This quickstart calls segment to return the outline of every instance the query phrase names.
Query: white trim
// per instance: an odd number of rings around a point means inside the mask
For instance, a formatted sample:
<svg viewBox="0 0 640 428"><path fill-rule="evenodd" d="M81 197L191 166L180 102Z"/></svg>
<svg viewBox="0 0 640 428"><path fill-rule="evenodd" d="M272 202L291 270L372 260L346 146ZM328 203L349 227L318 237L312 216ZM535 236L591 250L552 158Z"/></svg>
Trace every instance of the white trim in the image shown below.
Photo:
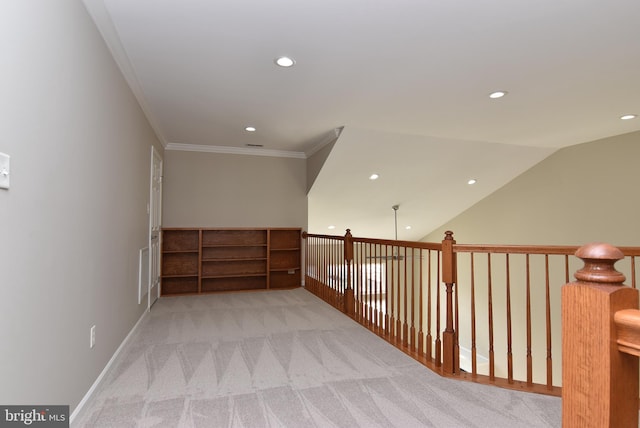
<svg viewBox="0 0 640 428"><path fill-rule="evenodd" d="M472 354L471 350L462 346L459 346L459 364L461 369L469 373L473 372L472 371ZM477 354L476 357L476 361L477 369L478 373L484 374L488 374L489 360L487 357Z"/></svg>
<svg viewBox="0 0 640 428"><path fill-rule="evenodd" d="M145 317L150 312L146 309L139 319L117 349L111 358L97 378L83 398L71 414L69 420L72 425L75 419L92 396L115 361L124 347L130 339Z"/></svg>
<svg viewBox="0 0 640 428"><path fill-rule="evenodd" d="M107 2L103 0L83 0L84 5L95 24L114 60L121 72L160 143L165 147L168 143L157 121L145 99L143 90L135 72L133 66L121 41L111 17L110 11L108 11Z"/></svg>
<svg viewBox="0 0 640 428"><path fill-rule="evenodd" d="M307 157L304 152L262 149L256 148L233 147L227 146L216 146L174 143L168 143L165 150L184 151L205 152L216 153L248 155L278 157L307 159Z"/></svg>
<svg viewBox="0 0 640 428"><path fill-rule="evenodd" d="M147 264L149 261L149 246L139 249L139 259L138 292L138 304L142 304L142 299L146 296L148 292L149 274L149 267L145 265L145 252ZM147 267L146 272L147 270L147 281L143 289L143 279L146 277L143 275L144 271L143 267ZM144 294L142 293L144 289Z"/></svg>
<svg viewBox="0 0 640 428"><path fill-rule="evenodd" d="M338 127L333 130L333 134L330 134L320 142L312 148L309 151L305 152L307 159L323 148L327 145L336 141L340 136L344 127Z"/></svg>

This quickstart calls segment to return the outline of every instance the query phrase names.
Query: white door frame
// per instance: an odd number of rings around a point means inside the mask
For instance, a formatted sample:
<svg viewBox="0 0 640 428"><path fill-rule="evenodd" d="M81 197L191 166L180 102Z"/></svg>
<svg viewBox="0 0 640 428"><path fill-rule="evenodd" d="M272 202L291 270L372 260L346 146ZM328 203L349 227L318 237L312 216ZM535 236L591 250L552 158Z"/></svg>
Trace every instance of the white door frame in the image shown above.
<svg viewBox="0 0 640 428"><path fill-rule="evenodd" d="M147 310L150 310L151 307L160 296L160 259L161 237L160 231L162 222L162 183L163 161L162 157L158 151L152 145L151 152L150 190L149 207L149 260L148 303Z"/></svg>

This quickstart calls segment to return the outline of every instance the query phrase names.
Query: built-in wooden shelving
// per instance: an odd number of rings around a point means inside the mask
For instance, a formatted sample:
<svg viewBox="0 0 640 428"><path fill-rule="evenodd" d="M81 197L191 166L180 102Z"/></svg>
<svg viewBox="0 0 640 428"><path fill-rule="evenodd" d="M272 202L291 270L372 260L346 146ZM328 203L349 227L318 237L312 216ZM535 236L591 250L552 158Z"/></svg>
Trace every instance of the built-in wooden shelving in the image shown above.
<svg viewBox="0 0 640 428"><path fill-rule="evenodd" d="M183 228L164 228L163 232L162 251L162 295L192 294L236 290L251 290L289 288L301 286L301 228L245 228L241 229Z"/></svg>

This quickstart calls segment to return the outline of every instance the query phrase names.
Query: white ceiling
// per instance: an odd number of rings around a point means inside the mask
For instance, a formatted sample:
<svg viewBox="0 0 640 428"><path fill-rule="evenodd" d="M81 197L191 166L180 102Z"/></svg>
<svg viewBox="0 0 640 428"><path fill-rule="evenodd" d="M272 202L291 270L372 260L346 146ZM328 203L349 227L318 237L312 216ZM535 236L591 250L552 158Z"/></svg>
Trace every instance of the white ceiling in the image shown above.
<svg viewBox="0 0 640 428"><path fill-rule="evenodd" d="M327 224L349 224L356 236L380 235L381 228L393 234L393 204L400 203L399 216L412 217L414 229L400 239L417 239L561 147L640 130L640 119L621 121L620 115L640 112L640 0L461 0L457 1L397 0L83 0L161 140L168 148L305 157L327 142L339 126L345 129L310 193L310 232L327 233ZM342 191L357 179L353 166L368 176L372 167L385 168L376 188L355 186L358 191ZM479 181L475 191L434 181L433 173L447 164L446 180L465 183L471 171ZM447 195L456 209L434 213L435 195ZM293 56L297 64L288 70L274 66L274 58L283 55ZM489 92L506 89L508 96L497 100L488 99ZM248 149L245 144L262 144L263 150ZM243 130L248 124L258 128L253 134Z"/></svg>

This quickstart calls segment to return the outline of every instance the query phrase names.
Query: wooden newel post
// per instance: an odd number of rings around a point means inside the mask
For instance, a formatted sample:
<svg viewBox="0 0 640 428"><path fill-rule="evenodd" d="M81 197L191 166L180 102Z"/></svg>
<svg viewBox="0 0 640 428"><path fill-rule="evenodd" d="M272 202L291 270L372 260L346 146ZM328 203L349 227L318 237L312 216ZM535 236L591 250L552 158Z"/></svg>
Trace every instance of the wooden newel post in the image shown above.
<svg viewBox="0 0 640 428"><path fill-rule="evenodd" d="M562 419L564 428L607 427L638 427L638 358L618 351L614 314L621 309L638 309L638 290L624 286L625 276L614 268L615 262L625 257L620 250L610 245L597 243L583 246L574 254L585 262L584 267L575 273L576 282L570 283L562 287Z"/></svg>
<svg viewBox="0 0 640 428"><path fill-rule="evenodd" d="M443 345L442 363L443 373L452 374L456 372L455 338L453 304L453 288L456 281L456 255L453 250L453 246L456 242L453 238L453 232L446 230L444 239L442 242L442 281L446 287L446 328L443 333Z"/></svg>
<svg viewBox="0 0 640 428"><path fill-rule="evenodd" d="M346 270L346 285L344 297L344 312L349 316L353 317L355 308L354 292L352 284L352 271L351 266L353 259L354 248L353 247L353 238L349 228L346 231L344 242L344 255Z"/></svg>

